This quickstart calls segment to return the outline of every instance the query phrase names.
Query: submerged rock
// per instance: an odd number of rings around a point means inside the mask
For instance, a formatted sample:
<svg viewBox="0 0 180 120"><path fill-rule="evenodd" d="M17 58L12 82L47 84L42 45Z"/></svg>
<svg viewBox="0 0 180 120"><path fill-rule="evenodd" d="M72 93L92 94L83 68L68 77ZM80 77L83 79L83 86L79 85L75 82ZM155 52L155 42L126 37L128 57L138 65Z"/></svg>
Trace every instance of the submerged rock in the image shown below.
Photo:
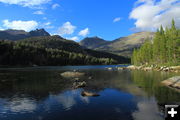
<svg viewBox="0 0 180 120"><path fill-rule="evenodd" d="M73 83L73 87L74 89L81 88L86 86L86 82L84 81L82 82L75 82Z"/></svg>
<svg viewBox="0 0 180 120"><path fill-rule="evenodd" d="M180 90L180 76L177 76L170 78L166 80L162 81L162 84L166 85L166 86L174 88Z"/></svg>
<svg viewBox="0 0 180 120"><path fill-rule="evenodd" d="M79 72L63 72L65 73L61 73L61 76L70 78L73 77L81 77L85 75L85 73Z"/></svg>
<svg viewBox="0 0 180 120"><path fill-rule="evenodd" d="M95 97L100 96L99 94L90 92L83 91L81 94L83 96L91 97Z"/></svg>

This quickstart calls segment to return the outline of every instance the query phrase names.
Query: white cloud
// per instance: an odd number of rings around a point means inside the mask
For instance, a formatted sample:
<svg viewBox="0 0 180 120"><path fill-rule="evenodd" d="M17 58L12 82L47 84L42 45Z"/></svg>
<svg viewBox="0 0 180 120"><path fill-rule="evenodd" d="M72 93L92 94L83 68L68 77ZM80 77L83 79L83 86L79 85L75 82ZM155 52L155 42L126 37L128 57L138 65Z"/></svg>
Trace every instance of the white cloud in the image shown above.
<svg viewBox="0 0 180 120"><path fill-rule="evenodd" d="M47 26L50 25L51 23L52 22L47 22L43 24Z"/></svg>
<svg viewBox="0 0 180 120"><path fill-rule="evenodd" d="M3 20L3 27L7 28L8 29L13 29L22 30L29 31L34 29L37 28L38 24L37 22L32 20L33 21L26 21L16 20L18 21L14 20L16 21Z"/></svg>
<svg viewBox="0 0 180 120"><path fill-rule="evenodd" d="M56 8L60 7L60 5L56 3L57 4L54 4L52 5L52 9L56 9Z"/></svg>
<svg viewBox="0 0 180 120"><path fill-rule="evenodd" d="M172 19L174 19L177 27L180 27L180 4L179 0L159 0L161 1L153 0L137 0L135 4L135 8L131 11L130 16L131 19L135 19L136 20L135 25L136 29L141 30L139 31L149 30L153 31L160 27L160 25L163 25L165 27L169 27L171 24Z"/></svg>
<svg viewBox="0 0 180 120"><path fill-rule="evenodd" d="M0 0L0 2L8 4L11 4L20 5L24 7L29 7L38 6L44 4L45 4L51 1L52 0Z"/></svg>
<svg viewBox="0 0 180 120"><path fill-rule="evenodd" d="M41 27L48 29L51 29L55 27L51 25L53 23L49 22L44 22L46 23L43 23Z"/></svg>
<svg viewBox="0 0 180 120"><path fill-rule="evenodd" d="M76 26L74 26L69 22L64 23L60 28L59 28L57 33L60 35L66 35L69 34L67 35L74 33L74 31L76 28Z"/></svg>
<svg viewBox="0 0 180 120"><path fill-rule="evenodd" d="M40 11L35 11L33 14L41 15L45 13L44 12L39 10Z"/></svg>
<svg viewBox="0 0 180 120"><path fill-rule="evenodd" d="M89 30L89 28L85 28L85 29L80 31L78 35L79 35L84 37L90 33Z"/></svg>
<svg viewBox="0 0 180 120"><path fill-rule="evenodd" d="M69 40L78 41L80 39L76 36L70 38L66 38Z"/></svg>
<svg viewBox="0 0 180 120"><path fill-rule="evenodd" d="M114 19L113 22L118 22L122 19L119 17L118 17Z"/></svg>

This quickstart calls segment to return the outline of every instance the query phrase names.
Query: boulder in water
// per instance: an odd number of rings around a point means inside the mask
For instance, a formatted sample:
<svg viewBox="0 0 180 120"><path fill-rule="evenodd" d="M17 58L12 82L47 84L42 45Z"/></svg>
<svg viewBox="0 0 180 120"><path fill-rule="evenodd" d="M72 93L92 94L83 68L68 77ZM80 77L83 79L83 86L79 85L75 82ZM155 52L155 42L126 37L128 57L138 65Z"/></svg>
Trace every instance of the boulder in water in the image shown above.
<svg viewBox="0 0 180 120"><path fill-rule="evenodd" d="M85 97L85 96L90 97L94 97L101 96L99 94L90 92L89 92L84 91L80 94Z"/></svg>
<svg viewBox="0 0 180 120"><path fill-rule="evenodd" d="M68 71L68 72L61 73L61 76L69 78L77 77L81 77L85 75L85 73L79 72L72 72Z"/></svg>

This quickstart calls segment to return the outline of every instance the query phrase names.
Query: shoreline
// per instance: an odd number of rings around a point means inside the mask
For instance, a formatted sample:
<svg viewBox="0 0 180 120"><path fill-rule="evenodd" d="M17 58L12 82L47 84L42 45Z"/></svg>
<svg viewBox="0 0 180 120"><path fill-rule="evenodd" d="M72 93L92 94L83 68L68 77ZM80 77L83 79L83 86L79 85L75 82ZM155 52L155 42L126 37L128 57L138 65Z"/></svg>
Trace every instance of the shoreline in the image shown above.
<svg viewBox="0 0 180 120"><path fill-rule="evenodd" d="M139 66L131 65L126 68L132 70L136 70L151 71L153 70L158 71L171 72L180 73L180 66L169 66L171 67L165 66L160 66L162 67L157 66L153 67L155 66L144 66L146 65Z"/></svg>
<svg viewBox="0 0 180 120"><path fill-rule="evenodd" d="M137 66L131 65L127 67L127 69L132 70L136 70L151 71L156 71L169 72L180 73L180 67L180 66L171 66L169 67L165 66L159 67L155 67L151 66L153 67L141 66ZM180 75L179 73L179 76L175 76L167 79L163 81L161 81L161 85L162 84L165 86L175 90L179 92L180 92Z"/></svg>

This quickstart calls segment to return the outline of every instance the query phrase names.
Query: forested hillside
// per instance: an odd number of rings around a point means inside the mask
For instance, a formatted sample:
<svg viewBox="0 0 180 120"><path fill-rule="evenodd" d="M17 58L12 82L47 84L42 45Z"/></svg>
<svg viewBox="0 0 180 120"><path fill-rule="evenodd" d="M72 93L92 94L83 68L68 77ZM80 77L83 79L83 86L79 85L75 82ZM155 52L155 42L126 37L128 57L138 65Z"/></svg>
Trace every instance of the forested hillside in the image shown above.
<svg viewBox="0 0 180 120"><path fill-rule="evenodd" d="M108 53L95 51L87 49L83 49L80 45L75 42L68 40L65 39L59 36L45 36L41 37L33 37L21 40L16 41L2 40L0 42L0 65L54 65L52 66L59 65L87 65L106 64L107 64L130 63L129 59L119 56Z"/></svg>
<svg viewBox="0 0 180 120"><path fill-rule="evenodd" d="M178 29L176 28L174 20L173 19L171 28L166 28L165 31L161 25L161 27L156 33L154 38L152 42L151 41L147 41L142 45L140 49L135 49L131 60L133 65L145 65L143 64L149 65L147 64L152 65L154 64L159 65L180 65L180 29Z"/></svg>

